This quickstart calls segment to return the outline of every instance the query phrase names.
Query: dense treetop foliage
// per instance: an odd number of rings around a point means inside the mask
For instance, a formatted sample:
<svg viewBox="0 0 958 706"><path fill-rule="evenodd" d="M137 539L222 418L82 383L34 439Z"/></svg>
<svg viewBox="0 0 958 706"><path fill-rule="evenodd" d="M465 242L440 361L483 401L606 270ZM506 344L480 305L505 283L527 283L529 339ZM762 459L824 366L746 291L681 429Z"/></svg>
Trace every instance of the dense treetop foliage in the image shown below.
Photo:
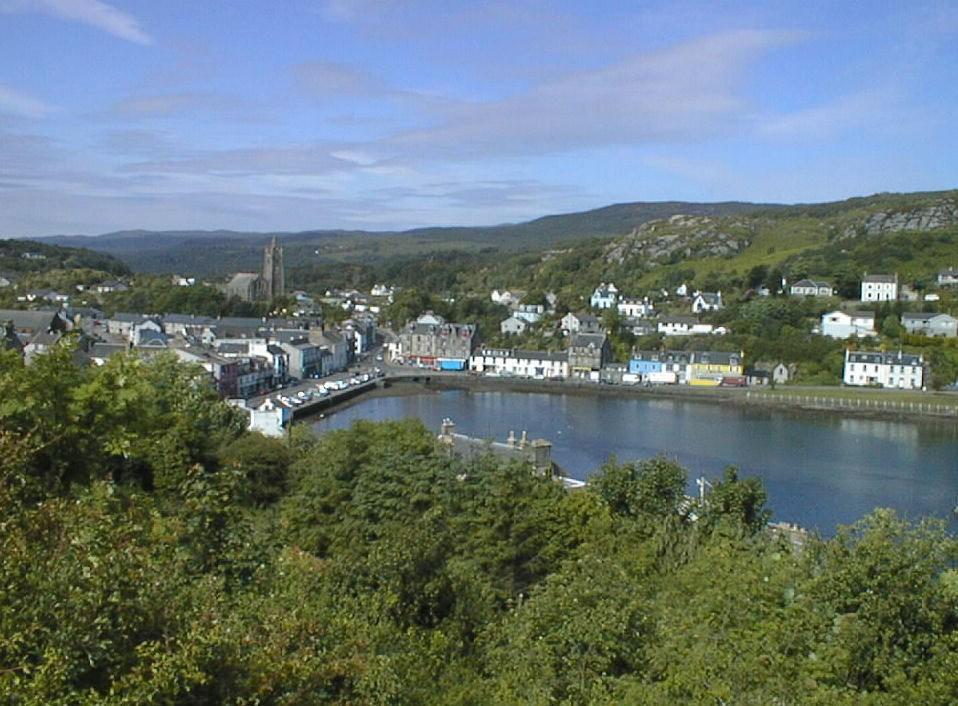
<svg viewBox="0 0 958 706"><path fill-rule="evenodd" d="M589 704L951 704L958 700L958 581L955 540L937 523L909 524L881 509L828 540L811 539L801 551L766 530L765 494L759 482L728 469L705 505L686 499L686 471L665 457L625 463L610 458L586 491L569 493L519 463L452 457L418 421L364 423L317 438L301 428L282 441L245 432L239 413L216 399L201 371L164 358L114 357L101 368L74 369L67 345L25 367L15 355L0 355L0 699L15 704L505 704L528 703Z"/></svg>

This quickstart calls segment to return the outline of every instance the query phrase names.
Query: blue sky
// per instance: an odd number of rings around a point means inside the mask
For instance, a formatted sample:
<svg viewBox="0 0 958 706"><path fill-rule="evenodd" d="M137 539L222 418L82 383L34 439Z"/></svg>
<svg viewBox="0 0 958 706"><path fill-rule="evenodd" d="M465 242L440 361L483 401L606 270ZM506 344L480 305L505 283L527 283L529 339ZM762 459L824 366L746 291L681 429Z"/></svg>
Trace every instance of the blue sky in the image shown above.
<svg viewBox="0 0 958 706"><path fill-rule="evenodd" d="M635 2L339 0L113 0L0 0L0 237L103 232L128 228L278 230L321 228L403 228L425 225L502 223L627 201L678 200L824 201L880 192L958 188L958 2Z"/></svg>

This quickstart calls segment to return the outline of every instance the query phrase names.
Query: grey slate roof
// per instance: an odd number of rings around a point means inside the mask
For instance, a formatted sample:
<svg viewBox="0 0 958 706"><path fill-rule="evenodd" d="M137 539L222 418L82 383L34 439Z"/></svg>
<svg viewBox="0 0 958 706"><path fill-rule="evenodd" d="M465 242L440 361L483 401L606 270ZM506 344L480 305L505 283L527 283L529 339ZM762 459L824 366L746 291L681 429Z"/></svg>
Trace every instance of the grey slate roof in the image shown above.
<svg viewBox="0 0 958 706"><path fill-rule="evenodd" d="M898 279L897 273L893 275L879 274L866 275L863 278L862 282L873 283L897 283Z"/></svg>
<svg viewBox="0 0 958 706"><path fill-rule="evenodd" d="M922 361L921 356L899 352L879 352L857 351L850 351L848 354L848 362L853 363L860 363L915 366L922 366Z"/></svg>

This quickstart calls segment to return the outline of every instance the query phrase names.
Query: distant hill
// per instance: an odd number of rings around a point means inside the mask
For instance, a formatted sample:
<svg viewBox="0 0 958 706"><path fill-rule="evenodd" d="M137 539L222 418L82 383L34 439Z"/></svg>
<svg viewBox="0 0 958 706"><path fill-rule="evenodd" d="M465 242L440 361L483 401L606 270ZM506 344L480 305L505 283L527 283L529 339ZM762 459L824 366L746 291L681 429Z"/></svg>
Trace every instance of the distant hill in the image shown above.
<svg viewBox="0 0 958 706"><path fill-rule="evenodd" d="M538 251L597 238L610 240L609 260L626 266L635 259L674 266L685 260L740 254L736 261L754 260L758 264L781 261L787 253L798 253L808 247L855 235L932 229L953 222L958 196L956 191L897 194L886 193L827 203L786 205L738 202L694 203L676 201L621 203L583 212L547 216L523 223L473 227L432 227L401 231L319 230L299 232L175 231L129 230L97 236L56 236L40 239L45 243L85 248L112 255L137 271L186 273L211 276L259 268L263 245L273 236L281 238L289 267L308 268L339 263L373 264L414 259L456 251L461 253Z"/></svg>
<svg viewBox="0 0 958 706"><path fill-rule="evenodd" d="M115 256L137 271L154 272L177 272L210 275L258 268L262 246L273 236L280 238L285 248L288 262L382 258L452 249L474 251L489 247L513 251L546 248L561 243L597 237L613 237L624 234L647 221L677 214L720 216L780 208L774 205L737 202L715 203L651 202L618 204L584 212L547 216L524 223L473 227L435 227L398 231L322 230L298 232L178 231L127 230L96 236L60 235L39 239L45 243L87 248Z"/></svg>

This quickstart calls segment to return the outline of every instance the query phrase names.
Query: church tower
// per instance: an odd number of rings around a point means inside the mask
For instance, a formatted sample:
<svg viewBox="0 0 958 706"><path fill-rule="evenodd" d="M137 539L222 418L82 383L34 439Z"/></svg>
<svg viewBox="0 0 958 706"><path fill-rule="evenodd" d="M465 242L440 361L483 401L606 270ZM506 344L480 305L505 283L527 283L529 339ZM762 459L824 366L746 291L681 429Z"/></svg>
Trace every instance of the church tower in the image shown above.
<svg viewBox="0 0 958 706"><path fill-rule="evenodd" d="M273 300L285 294L285 284L283 254L283 249L278 245L275 235L271 242L264 250L264 255L262 276L264 296L267 300Z"/></svg>

